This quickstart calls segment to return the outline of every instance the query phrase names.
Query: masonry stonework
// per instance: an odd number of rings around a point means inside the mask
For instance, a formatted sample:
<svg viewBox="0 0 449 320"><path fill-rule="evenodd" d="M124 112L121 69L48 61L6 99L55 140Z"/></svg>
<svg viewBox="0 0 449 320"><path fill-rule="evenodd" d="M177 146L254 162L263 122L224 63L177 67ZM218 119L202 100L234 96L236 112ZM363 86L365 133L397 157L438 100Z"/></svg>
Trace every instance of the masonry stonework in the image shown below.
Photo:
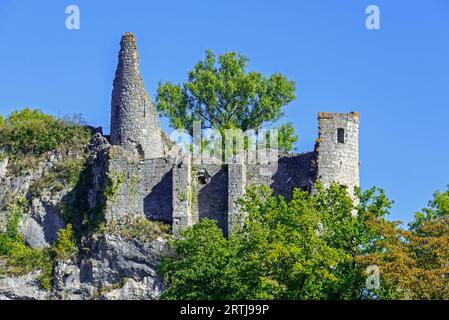
<svg viewBox="0 0 449 320"><path fill-rule="evenodd" d="M125 33L122 38L118 64L113 86L111 106L111 144L120 146L126 150L137 154L143 159L150 159L163 157L164 153L162 133L160 127L156 111L149 98L145 90L139 71L139 64L136 44L134 36L130 33Z"/></svg>
<svg viewBox="0 0 449 320"><path fill-rule="evenodd" d="M341 114L325 112L319 112L318 117L319 135L316 146L317 164L318 175L317 179L321 181L326 188L333 182L337 182L348 187L349 191L353 192L355 186L359 186L359 154L358 145L359 117L358 113L354 112L347 114Z"/></svg>
<svg viewBox="0 0 449 320"><path fill-rule="evenodd" d="M174 165L173 170L173 200L172 198L173 208L172 214L173 220L172 225L175 232L186 228L194 223L191 211L191 200L192 196L191 189L191 175L192 171L191 164L191 160L188 156Z"/></svg>
<svg viewBox="0 0 449 320"><path fill-rule="evenodd" d="M318 116L319 132L315 150L302 154L278 154L276 165L240 162L227 164L207 163L195 164L189 156L181 158L166 155L170 145L160 128L155 108L145 91L138 67L137 51L134 36L128 32L122 38L118 65L114 82L111 107L111 126L110 141L112 146L109 151L106 169L110 186L114 192L108 199L105 214L106 220L120 219L126 216L135 215L171 224L175 234L203 218L214 219L226 235L243 221L244 216L236 200L243 196L246 188L253 185L268 185L277 194L289 199L294 188L312 191L314 183L319 179L327 188L333 181L346 186L352 191L354 187L359 185L358 129L359 118L357 113L342 114L321 112Z"/></svg>

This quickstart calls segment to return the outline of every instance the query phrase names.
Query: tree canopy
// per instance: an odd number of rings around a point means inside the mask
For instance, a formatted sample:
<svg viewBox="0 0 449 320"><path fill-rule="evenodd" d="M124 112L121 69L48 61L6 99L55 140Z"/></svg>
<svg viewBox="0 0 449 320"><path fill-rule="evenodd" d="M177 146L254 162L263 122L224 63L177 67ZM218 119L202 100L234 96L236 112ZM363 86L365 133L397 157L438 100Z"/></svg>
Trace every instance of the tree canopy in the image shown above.
<svg viewBox="0 0 449 320"><path fill-rule="evenodd" d="M247 72L248 59L242 55L232 52L225 53L217 58L213 52L208 49L204 60L197 63L188 74L188 80L182 84L174 84L170 82L160 83L157 91L156 106L159 114L168 118L172 127L178 129L184 129L191 133L193 132L193 121L201 121L203 129L216 129L222 132L226 129L239 129L245 131L275 124L284 114L282 108L295 99L295 83L279 73L275 73L267 77L258 72ZM292 142L296 141L292 125L288 124L278 125L281 130L281 148L292 148Z"/></svg>
<svg viewBox="0 0 449 320"><path fill-rule="evenodd" d="M274 196L268 187L250 188L241 203L247 218L242 228L236 230L226 239L214 221L206 219L182 233L181 237L170 242L170 252L163 260L160 271L165 277L169 289L162 294L164 299L437 299L449 298L448 278L448 240L449 234L447 213L418 222L421 218L418 213L410 230L401 229L399 222L393 222L386 219L391 203L382 190L373 188L363 192L357 190L359 201L355 204L344 187L333 185L327 191L318 185L315 194L295 190L290 201ZM367 288L368 266L378 267L380 274L380 287ZM447 201L449 192L438 193L428 209L442 212Z"/></svg>
<svg viewBox="0 0 449 320"><path fill-rule="evenodd" d="M380 267L383 284L376 294L385 299L449 299L449 189L442 193L437 191L428 206L421 211L416 213L414 218L410 224L408 231L397 227L398 223L387 222L380 226L369 222L375 234L373 246L384 250L361 258L366 263L374 263Z"/></svg>

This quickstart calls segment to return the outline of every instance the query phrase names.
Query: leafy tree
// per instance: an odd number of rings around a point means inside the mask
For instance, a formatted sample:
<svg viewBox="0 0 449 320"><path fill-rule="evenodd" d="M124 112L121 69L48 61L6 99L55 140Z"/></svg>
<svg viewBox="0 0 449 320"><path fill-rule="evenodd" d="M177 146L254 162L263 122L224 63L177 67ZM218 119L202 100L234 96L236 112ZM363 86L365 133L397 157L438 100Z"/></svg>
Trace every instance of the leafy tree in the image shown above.
<svg viewBox="0 0 449 320"><path fill-rule="evenodd" d="M448 190L442 193L438 191L434 193L434 198L428 203L428 207L422 209L422 211L416 213L413 221L409 225L411 229L416 233L420 233L420 227L427 222L433 222L441 218L445 218L449 216L449 185Z"/></svg>
<svg viewBox="0 0 449 320"><path fill-rule="evenodd" d="M249 189L241 203L243 210L248 214L243 227L233 231L227 241L213 222L205 220L185 231L179 239L173 240L170 245L171 254L163 259L161 270L170 286L162 297L173 299L350 299L363 298L366 275L364 262L359 262L358 258L369 253L373 250L370 246L373 234L367 223L370 219L379 220L387 214L390 203L382 191L374 188L359 194L360 200L356 207L345 188L335 185L326 190L317 184L317 192L312 194L299 190L295 190L290 201L274 196L269 188L265 187Z"/></svg>
<svg viewBox="0 0 449 320"><path fill-rule="evenodd" d="M382 282L381 289L375 292L380 298L389 299L449 299L449 190L443 193L436 192L428 207L415 214L415 218L409 225L409 230L400 229L391 222L373 225L377 235L374 245L381 245L384 249L383 254L371 255L363 258L371 263L378 265L380 269Z"/></svg>
<svg viewBox="0 0 449 320"><path fill-rule="evenodd" d="M231 243L224 238L221 231L212 220L204 219L200 223L185 231L180 239L169 243L171 251L169 255L164 257L161 264L160 273L170 278L170 289L163 293L163 298L168 299L212 299L214 300L225 299L232 296L239 290L237 281L233 281L234 277L227 273L230 271L228 267L233 257L234 250Z"/></svg>
<svg viewBox="0 0 449 320"><path fill-rule="evenodd" d="M345 188L335 185L326 190L318 185L314 194L295 190L290 201L274 196L269 188L250 189L241 203L247 217L243 227L232 233L227 241L214 223L206 220L186 232L181 239L171 241L172 255L164 259L163 266L165 276L171 286L163 297L175 299L386 299L449 299L449 192L436 192L428 207L417 213L408 230L402 228L400 221L387 221L386 216L391 203L382 190L373 188L363 192L357 189L358 203L354 205ZM366 289L367 267L374 265L380 269L380 288Z"/></svg>
<svg viewBox="0 0 449 320"><path fill-rule="evenodd" d="M371 231L372 235L370 243L371 247L371 251L364 255L356 257L356 261L365 267L372 265L379 268L380 276L380 287L376 289L366 290L364 297L374 299L406 299L411 297L405 289L409 284L412 271L415 263L414 259L410 254L409 248L407 247L406 240L409 235L408 231L401 229L399 221L389 221L383 218L377 219L370 217L367 221L366 225Z"/></svg>
<svg viewBox="0 0 449 320"><path fill-rule="evenodd" d="M297 142L298 138L295 134L294 128L292 123L288 121L288 123L275 127L278 129L278 146L279 150L290 151L294 149L294 144Z"/></svg>
<svg viewBox="0 0 449 320"><path fill-rule="evenodd" d="M211 128L220 130L223 134L225 129L233 129L238 128L244 131L251 129L258 129L265 125L273 124L283 116L282 107L286 105L295 99L295 83L287 79L282 75L276 72L267 78L259 72L246 72L248 58L233 52L226 53L216 58L213 52L208 50L204 61L198 62L188 74L188 81L178 85L168 82L159 85L156 102L157 108L160 114L169 118L171 127L178 129L185 129L192 134L193 128L193 121L201 121L203 129ZM287 140L280 145L286 148L291 148L295 138L291 131L291 124L278 126L283 133L282 137Z"/></svg>
<svg viewBox="0 0 449 320"><path fill-rule="evenodd" d="M0 256L7 255L11 254L17 246L16 243L23 243L23 238L19 231L19 226L21 218L23 213L27 207L27 200L24 198L17 198L14 202L10 203L7 207L6 224L4 232L0 232Z"/></svg>

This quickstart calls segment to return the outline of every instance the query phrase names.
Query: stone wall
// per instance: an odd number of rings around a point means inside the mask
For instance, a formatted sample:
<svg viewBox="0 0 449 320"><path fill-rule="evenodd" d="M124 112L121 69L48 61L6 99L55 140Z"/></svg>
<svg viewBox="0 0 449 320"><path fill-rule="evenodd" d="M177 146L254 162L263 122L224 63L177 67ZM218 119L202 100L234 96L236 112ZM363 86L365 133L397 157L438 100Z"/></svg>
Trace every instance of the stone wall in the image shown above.
<svg viewBox="0 0 449 320"><path fill-rule="evenodd" d="M191 204L193 194L192 193L192 170L190 157L186 157L174 165L173 172L173 186L172 184L173 192L173 220L172 225L174 234L178 234L180 230L183 230L194 223L193 217L191 211L192 211Z"/></svg>
<svg viewBox="0 0 449 320"><path fill-rule="evenodd" d="M247 182L246 165L242 163L233 163L228 165L228 212L227 216L228 224L227 228L224 232L228 234L239 227L243 223L245 215L237 201L244 196L245 190L247 186Z"/></svg>
<svg viewBox="0 0 449 320"><path fill-rule="evenodd" d="M176 227L177 230L197 222L203 218L214 219L226 235L235 227L241 223L243 215L236 201L243 196L246 188L253 185L259 186L263 184L272 188L275 194L290 198L294 188L299 188L310 190L316 177L315 158L315 152L305 154L297 155L284 155L280 157L277 166L254 164L248 165L237 163L224 165L210 164L192 165L190 172L185 162L175 165L173 180L174 207L173 215L179 222ZM267 175L273 167L277 169Z"/></svg>
<svg viewBox="0 0 449 320"><path fill-rule="evenodd" d="M231 164L227 165L213 164L192 165L191 159L187 157L176 162L171 158L164 158L140 160L140 158L120 147L112 147L109 152L108 171L110 186L115 192L108 200L106 220L119 219L129 215L140 215L152 220L162 221L172 224L175 233L205 218L214 219L226 235L235 226L241 223L242 217L237 201L242 196L247 187L265 185L269 186L275 194L290 199L294 187L310 191L317 177L327 186L333 181L353 187L358 184L358 167L351 162L358 158L356 142L354 142L356 126L345 121L322 123L321 140L315 151L302 154L284 154L279 156L276 166L272 164ZM337 133L332 132L342 127L347 131L344 143L337 143Z"/></svg>
<svg viewBox="0 0 449 320"><path fill-rule="evenodd" d="M228 170L226 165L212 164L203 164L199 165L194 165L192 171L191 203L192 213L193 219L195 222L203 218L207 218L216 220L219 227L227 233L228 196Z"/></svg>
<svg viewBox="0 0 449 320"><path fill-rule="evenodd" d="M105 216L107 220L120 219L127 215L133 215L144 216L151 220L157 220L172 223L173 207L173 161L169 158L162 158L141 160L125 150L119 147L112 147L110 150L108 164L109 194Z"/></svg>
<svg viewBox="0 0 449 320"><path fill-rule="evenodd" d="M265 174L270 172L269 168L263 168L270 165L260 165L256 164L248 165L247 172L247 186L264 184L270 187L276 195L281 195L288 199L291 195L293 188L300 188L306 190L310 190L316 178L316 155L314 151L302 154L282 155L279 157L276 169L272 171L269 175Z"/></svg>

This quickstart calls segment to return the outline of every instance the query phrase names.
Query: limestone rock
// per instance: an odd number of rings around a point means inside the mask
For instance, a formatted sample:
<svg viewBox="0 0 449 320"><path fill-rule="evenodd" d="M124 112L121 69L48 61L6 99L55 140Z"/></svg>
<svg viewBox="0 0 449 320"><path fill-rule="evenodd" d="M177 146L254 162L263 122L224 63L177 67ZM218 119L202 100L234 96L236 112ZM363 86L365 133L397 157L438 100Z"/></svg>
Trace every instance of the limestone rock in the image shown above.
<svg viewBox="0 0 449 320"><path fill-rule="evenodd" d="M158 282L154 278L150 277L144 277L142 281L136 281L132 279L127 280L125 284L122 288L112 290L109 292L103 294L100 298L100 300L153 300L158 299L161 293L161 288Z"/></svg>
<svg viewBox="0 0 449 320"><path fill-rule="evenodd" d="M51 298L51 296L49 292L42 289L37 280L37 278L41 272L37 271L22 276L14 277L8 277L0 278L0 300L47 300Z"/></svg>
<svg viewBox="0 0 449 320"><path fill-rule="evenodd" d="M39 190L43 196L34 198L31 204L29 212L25 212L21 223L20 230L28 244L33 247L48 247L55 238L59 229L65 227L60 215L59 205L62 198L69 190L63 190L56 194L51 194L46 190ZM57 155L49 155L49 157L41 161L36 167L25 172L18 176L10 175L6 175L0 179L0 225L3 229L6 223L7 209L8 204L19 198L28 198L31 186L42 177L44 172L50 170L59 158Z"/></svg>
<svg viewBox="0 0 449 320"><path fill-rule="evenodd" d="M39 198L33 199L30 211L25 217L22 226L22 234L24 235L25 241L28 245L35 248L42 247L49 247L53 241L57 239L57 234L60 229L65 228L65 224L61 216L59 204L64 193L60 193L54 196L46 196Z"/></svg>
<svg viewBox="0 0 449 320"><path fill-rule="evenodd" d="M164 251L166 247L166 240L160 237L153 241L148 243L142 242L135 239L125 239L116 235L106 235L94 244L92 258L85 262L90 265L91 270L92 284L99 288L115 285L122 282L124 278L131 279L140 282L147 278L145 281L153 283L154 291L159 291L162 286L162 282L157 275L157 270L160 260L161 255Z"/></svg>
<svg viewBox="0 0 449 320"><path fill-rule="evenodd" d="M95 291L94 287L88 282L84 281L83 277L83 273L78 266L70 261L58 261L55 267L54 272L54 283L53 288L55 291L58 298L64 300L82 300L91 299Z"/></svg>
<svg viewBox="0 0 449 320"><path fill-rule="evenodd" d="M0 160L0 179L1 179L5 176L6 176L7 171L8 159L7 157L2 160ZM0 155L1 157L1 153Z"/></svg>

